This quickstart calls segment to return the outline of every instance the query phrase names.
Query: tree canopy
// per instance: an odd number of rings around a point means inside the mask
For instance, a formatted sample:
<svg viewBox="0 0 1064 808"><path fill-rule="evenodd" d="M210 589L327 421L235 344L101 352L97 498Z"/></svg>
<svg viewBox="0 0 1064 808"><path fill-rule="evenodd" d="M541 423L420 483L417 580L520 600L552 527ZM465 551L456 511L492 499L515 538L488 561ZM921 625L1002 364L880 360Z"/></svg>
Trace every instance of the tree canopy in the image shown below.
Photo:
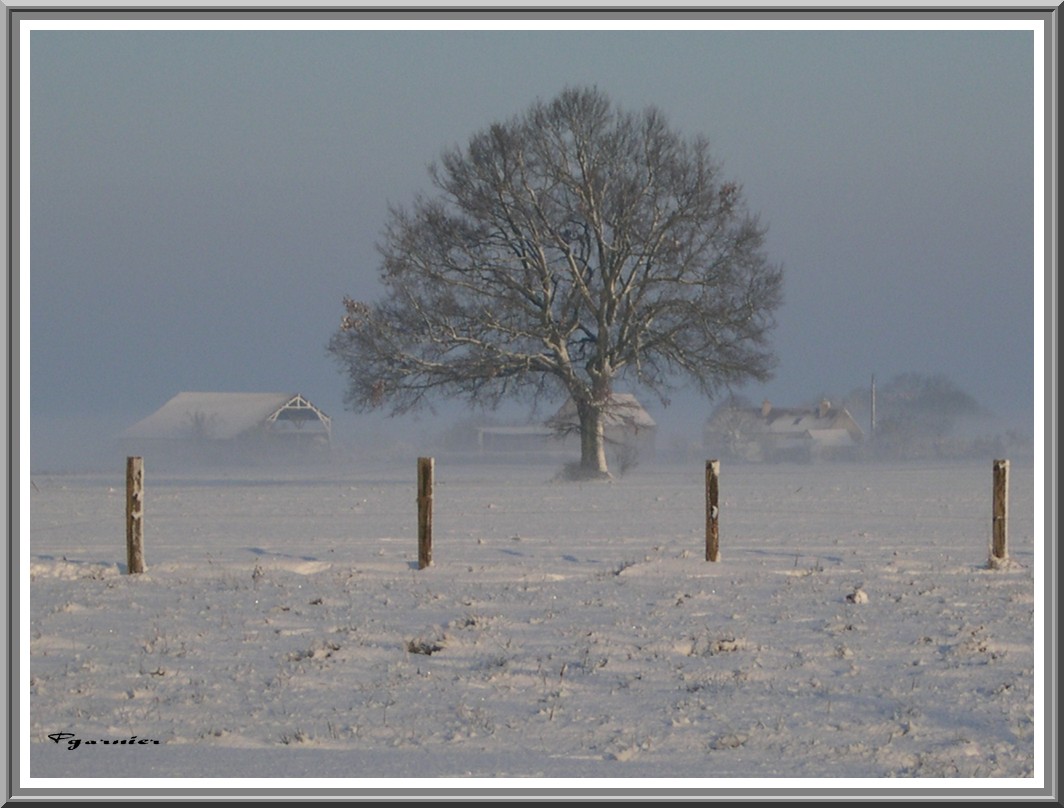
<svg viewBox="0 0 1064 808"><path fill-rule="evenodd" d="M745 206L738 183L724 179L705 138L686 139L670 129L663 114L652 106L638 112L623 111L598 89L574 88L473 135L466 146L447 149L429 171L434 194L418 196L408 207L392 207L379 247L384 296L374 304L346 298L340 326L328 346L350 381L345 403L357 411L388 406L396 415L419 406L431 396L458 396L490 408L509 396L568 395L577 407L582 441L581 466L590 474L606 474L602 423L616 379L653 391L665 404L676 385L692 384L710 399L725 387L769 377L775 360L767 342L782 295L782 270L764 255L765 230Z"/></svg>

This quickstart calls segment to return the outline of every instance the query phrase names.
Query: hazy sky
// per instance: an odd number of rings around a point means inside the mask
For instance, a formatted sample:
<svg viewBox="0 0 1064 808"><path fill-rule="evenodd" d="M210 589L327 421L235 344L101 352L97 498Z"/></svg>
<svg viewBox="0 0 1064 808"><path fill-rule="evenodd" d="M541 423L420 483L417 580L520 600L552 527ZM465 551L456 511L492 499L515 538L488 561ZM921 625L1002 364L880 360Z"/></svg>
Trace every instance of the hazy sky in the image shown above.
<svg viewBox="0 0 1064 808"><path fill-rule="evenodd" d="M1033 64L1031 31L872 31L487 31L35 31L31 40L31 411L42 422L76 412L132 423L183 390L300 391L327 411L341 413L345 382L324 347L340 321L342 296L378 297L376 242L390 203L404 204L429 185L425 167L446 147L571 85L595 84L625 108L658 105L678 131L708 136L716 157L769 228L768 251L785 269L785 298L774 340L780 363L774 381L740 391L752 399L793 405L907 371L946 374L987 408L1011 417L1029 418L1033 392ZM680 401L677 413L709 412Z"/></svg>

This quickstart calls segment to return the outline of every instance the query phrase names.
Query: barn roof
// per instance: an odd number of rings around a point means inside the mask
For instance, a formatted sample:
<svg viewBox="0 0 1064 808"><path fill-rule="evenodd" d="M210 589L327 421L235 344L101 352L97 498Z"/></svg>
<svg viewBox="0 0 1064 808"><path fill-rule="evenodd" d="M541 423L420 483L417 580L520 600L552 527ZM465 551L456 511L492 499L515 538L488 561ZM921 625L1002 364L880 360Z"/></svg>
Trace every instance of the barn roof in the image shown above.
<svg viewBox="0 0 1064 808"><path fill-rule="evenodd" d="M626 393L613 393L610 398L610 402L604 420L605 426L624 426L642 429L656 428L656 423L634 395ZM554 424L577 424L576 404L570 398L547 423Z"/></svg>
<svg viewBox="0 0 1064 808"><path fill-rule="evenodd" d="M309 421L319 421L327 432L330 428L330 418L298 393L180 392L153 413L130 427L121 434L125 438L184 439L195 437L225 440L279 421L289 421L299 424Z"/></svg>

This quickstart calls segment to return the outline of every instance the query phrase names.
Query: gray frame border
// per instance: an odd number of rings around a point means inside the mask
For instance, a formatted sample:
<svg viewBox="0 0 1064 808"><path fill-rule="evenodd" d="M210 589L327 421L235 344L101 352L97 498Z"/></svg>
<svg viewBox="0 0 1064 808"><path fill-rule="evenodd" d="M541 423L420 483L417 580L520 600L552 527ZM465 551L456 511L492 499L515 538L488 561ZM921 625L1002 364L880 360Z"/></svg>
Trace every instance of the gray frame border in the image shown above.
<svg viewBox="0 0 1064 808"><path fill-rule="evenodd" d="M429 801L588 799L626 801L648 800L803 801L948 799L1009 804L1026 800L1059 804L1059 673L1058 588L1062 562L1056 544L1058 513L1055 495L1058 483L1057 358L1059 168L1057 143L1059 107L1059 8L1053 4L941 6L871 4L844 6L675 5L664 7L613 5L387 5L254 6L232 5L89 6L35 4L31 1L22 5L4 5L6 57L0 67L7 91L5 224L7 229L7 282L4 289L7 326L1 338L7 361L7 388L1 407L5 407L7 463L4 468L8 545L0 563L9 586L0 607L7 636L7 664L0 669L6 697L0 704L8 731L0 739L5 767L4 802L148 798L168 801L294 799L302 801L323 799ZM1044 647L1046 663L1044 768L1047 786L1042 791L998 789L857 790L847 794L816 789L670 789L612 788L448 789L442 792L431 787L317 789L310 793L297 787L234 789L191 788L169 789L32 789L19 786L17 761L19 706L12 683L17 678L12 664L19 625L18 582L12 577L20 562L17 476L19 468L19 279L18 44L19 23L27 20L53 18L72 19L352 19L408 18L457 20L504 16L510 19L562 18L574 15L604 19L750 19L863 19L872 23L894 19L1026 19L1046 22L1044 99L1045 121L1045 297L1042 301L1046 334L1044 408L1046 537L1046 613Z"/></svg>

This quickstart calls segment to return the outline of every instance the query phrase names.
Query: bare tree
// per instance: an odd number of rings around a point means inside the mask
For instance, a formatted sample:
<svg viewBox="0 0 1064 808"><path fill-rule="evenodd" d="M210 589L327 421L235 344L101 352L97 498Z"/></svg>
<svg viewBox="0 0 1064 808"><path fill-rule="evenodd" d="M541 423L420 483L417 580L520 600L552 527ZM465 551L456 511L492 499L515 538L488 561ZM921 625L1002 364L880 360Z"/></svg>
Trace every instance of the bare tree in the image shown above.
<svg viewBox="0 0 1064 808"><path fill-rule="evenodd" d="M345 298L345 314L328 347L351 381L345 403L357 412L388 405L396 415L423 404L429 395L460 396L490 408L511 395L569 395L579 414L582 471L588 476L607 476L603 423L615 379L626 379L654 392L664 404L677 383L692 383L708 397L741 381L767 379L775 360L765 344L781 297L782 272L763 255L764 230L743 205L740 186L722 179L705 139L686 140L670 130L661 112L651 107L637 113L622 111L597 89L568 89L551 101L534 103L524 114L476 133L465 147L449 149L429 169L436 196L417 198L409 209L393 208L380 245L385 298L373 305Z"/></svg>

